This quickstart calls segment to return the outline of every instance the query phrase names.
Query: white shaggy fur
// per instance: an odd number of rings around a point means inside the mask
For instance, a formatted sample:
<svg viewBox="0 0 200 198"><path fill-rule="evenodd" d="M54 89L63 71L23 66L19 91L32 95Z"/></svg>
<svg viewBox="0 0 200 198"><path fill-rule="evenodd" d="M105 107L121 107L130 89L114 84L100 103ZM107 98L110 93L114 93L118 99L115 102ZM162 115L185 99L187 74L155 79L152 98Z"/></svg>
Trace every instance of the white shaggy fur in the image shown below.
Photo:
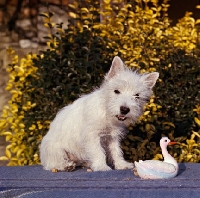
<svg viewBox="0 0 200 198"><path fill-rule="evenodd" d="M45 169L48 170L57 169L61 171L71 171L77 166L82 165L90 167L94 171L106 171L111 169L106 162L106 158L111 159L115 169L133 168L133 163L126 162L123 158L123 153L120 147L120 141L126 133L125 130L127 126L134 123L142 113L144 104L147 102L152 94L152 88L155 84L159 74L156 72L141 75L128 69L123 63L119 57L114 57L110 70L106 76L104 81L100 88L89 94L83 96L75 101L74 103L67 106L60 110L51 124L48 132L43 138L40 149L40 154L41 162Z"/></svg>

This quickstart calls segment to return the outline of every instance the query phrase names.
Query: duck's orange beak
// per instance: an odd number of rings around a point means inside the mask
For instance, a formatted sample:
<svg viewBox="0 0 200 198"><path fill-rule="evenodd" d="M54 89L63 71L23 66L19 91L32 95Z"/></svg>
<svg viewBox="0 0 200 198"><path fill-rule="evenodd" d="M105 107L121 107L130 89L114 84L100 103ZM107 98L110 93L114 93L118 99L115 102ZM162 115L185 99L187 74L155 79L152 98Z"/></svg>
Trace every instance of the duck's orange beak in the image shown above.
<svg viewBox="0 0 200 198"><path fill-rule="evenodd" d="M172 145L176 144L176 142L169 142L168 145Z"/></svg>

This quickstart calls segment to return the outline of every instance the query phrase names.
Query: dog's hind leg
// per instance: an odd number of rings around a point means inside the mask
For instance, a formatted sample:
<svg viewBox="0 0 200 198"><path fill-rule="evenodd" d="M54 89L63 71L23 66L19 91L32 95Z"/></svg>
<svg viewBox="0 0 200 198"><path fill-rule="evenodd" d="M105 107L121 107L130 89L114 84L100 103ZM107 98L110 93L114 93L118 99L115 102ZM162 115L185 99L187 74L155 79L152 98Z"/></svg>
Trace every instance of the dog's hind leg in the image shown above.
<svg viewBox="0 0 200 198"><path fill-rule="evenodd" d="M72 171L75 169L76 165L76 164L74 161L70 160L68 155L66 151L62 148L61 148L59 144L54 142L47 139L43 139L40 150L40 154L41 162L45 169L47 170L51 170L56 169L59 171Z"/></svg>

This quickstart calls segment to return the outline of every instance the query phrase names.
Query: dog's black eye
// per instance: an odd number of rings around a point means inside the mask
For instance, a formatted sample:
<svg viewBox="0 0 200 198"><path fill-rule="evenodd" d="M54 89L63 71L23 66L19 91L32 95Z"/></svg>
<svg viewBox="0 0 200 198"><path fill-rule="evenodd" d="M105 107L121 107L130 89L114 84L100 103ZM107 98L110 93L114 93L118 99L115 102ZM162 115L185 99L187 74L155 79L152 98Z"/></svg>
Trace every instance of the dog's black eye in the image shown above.
<svg viewBox="0 0 200 198"><path fill-rule="evenodd" d="M135 98L137 99L141 98L139 96L139 93L137 93L136 95L135 93Z"/></svg>
<svg viewBox="0 0 200 198"><path fill-rule="evenodd" d="M114 90L114 93L119 94L120 94L120 91L118 90Z"/></svg>

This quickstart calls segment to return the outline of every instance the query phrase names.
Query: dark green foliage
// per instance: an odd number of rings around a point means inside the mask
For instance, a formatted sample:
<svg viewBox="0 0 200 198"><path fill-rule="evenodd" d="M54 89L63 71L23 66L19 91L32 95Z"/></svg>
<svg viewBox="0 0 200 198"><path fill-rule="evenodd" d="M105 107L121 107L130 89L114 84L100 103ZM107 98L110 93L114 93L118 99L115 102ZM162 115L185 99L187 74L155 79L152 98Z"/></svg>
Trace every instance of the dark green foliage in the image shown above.
<svg viewBox="0 0 200 198"><path fill-rule="evenodd" d="M198 58L193 55L188 55L182 50L173 50L173 52L169 52L164 58L161 58L157 66L157 70L160 75L160 79L154 88L155 98L155 103L163 107L159 109L156 112L148 121L137 123L129 133L126 140L122 141L122 146L125 152L126 159L133 161L141 159L152 159L156 153L160 150L158 142L162 136L167 136L171 139L174 139L178 142L182 142L191 137L191 130L198 131L197 126L194 122L195 115L193 109L196 104L200 104L200 63ZM181 151L180 147L177 145L173 152L179 155Z"/></svg>
<svg viewBox="0 0 200 198"><path fill-rule="evenodd" d="M163 61L161 59L160 65L157 69L160 74L161 82L158 82L155 88L156 99L156 103L162 105L162 115L159 119L160 122L172 122L175 126L174 132L174 136L177 137L183 136L188 137L191 135L191 130L193 129L194 115L193 109L196 104L200 104L200 62L196 56L188 55L182 50L178 50L168 54ZM158 132L164 131L158 127ZM167 66L171 63L170 67Z"/></svg>

